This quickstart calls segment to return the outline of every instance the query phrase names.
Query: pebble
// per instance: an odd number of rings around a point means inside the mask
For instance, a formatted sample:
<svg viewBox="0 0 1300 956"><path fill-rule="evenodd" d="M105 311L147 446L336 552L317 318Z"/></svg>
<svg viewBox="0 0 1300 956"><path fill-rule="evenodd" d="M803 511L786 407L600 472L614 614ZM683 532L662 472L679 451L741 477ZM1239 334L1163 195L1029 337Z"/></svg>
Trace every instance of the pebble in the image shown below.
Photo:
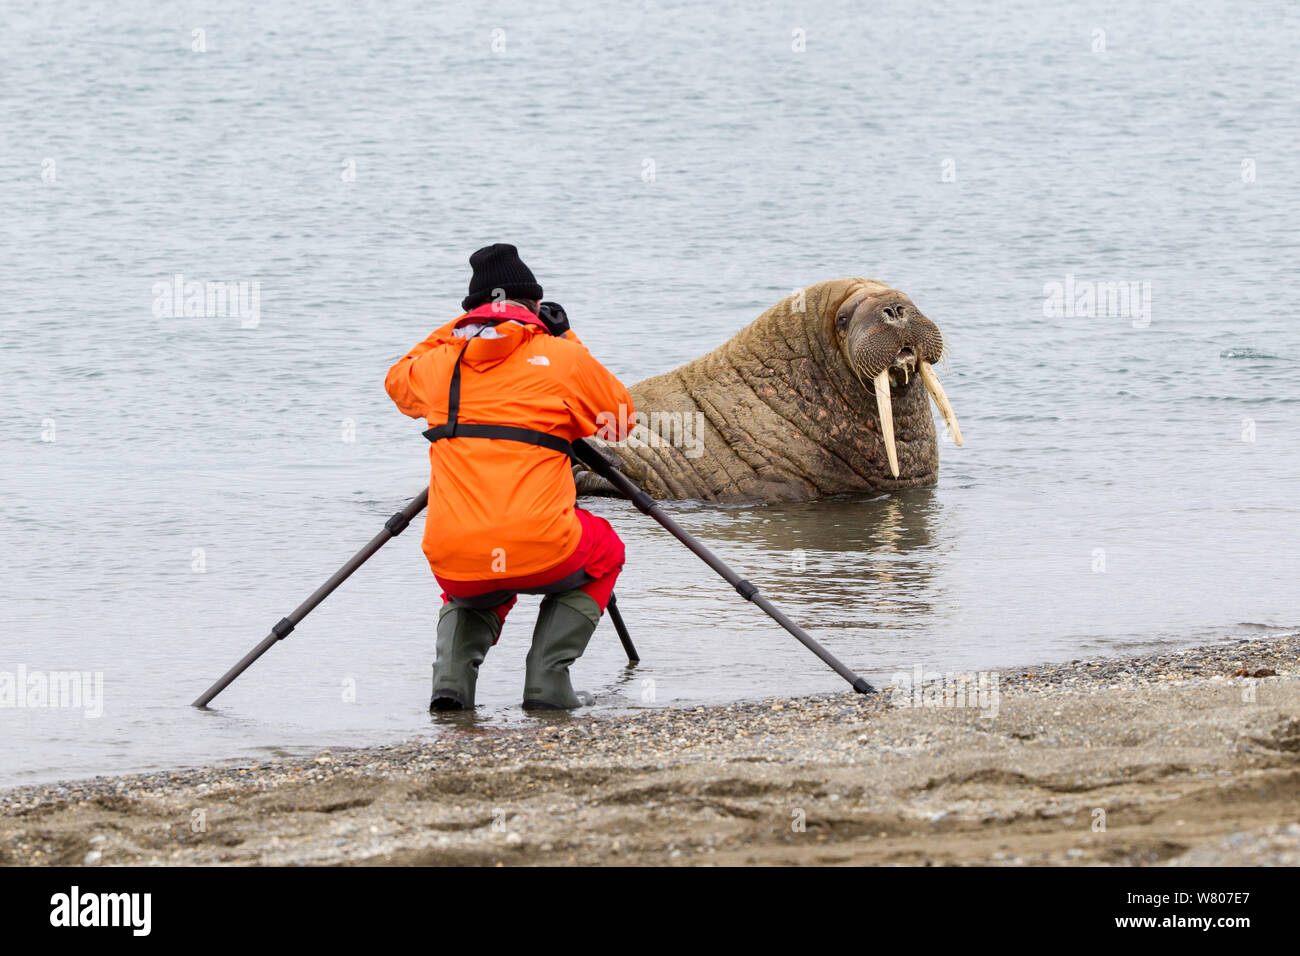
<svg viewBox="0 0 1300 956"><path fill-rule="evenodd" d="M823 762L854 765L850 752L867 763L891 752L906 755L931 744L925 733L885 742L878 750L845 749L876 740L861 728L891 709L890 694L860 695L846 691L799 698L779 698L712 706L644 708L628 713L602 713L599 708L570 716L562 727L529 721L502 727L478 727L473 733L449 731L373 748L324 751L250 765L246 762L134 775L31 785L0 791L0 814L17 815L41 806L82 805L106 798L121 801L163 799L177 795L216 807L260 793L275 793L288 785L313 786L312 781L399 777L435 781L443 774L472 772L476 763L496 770L525 767L575 775L575 791L583 790L579 771L588 762L622 760L662 771L698 761L738 759L787 767ZM1122 659L1097 658L998 671L1000 693L1084 694L1106 687L1209 685L1261 685L1300 674L1300 634L1217 644ZM20 858L43 860L47 851L35 845ZM845 735L817 732L819 720L828 728L845 727ZM108 837L99 833L88 840L93 847L105 846ZM103 858L97 848L86 855L87 866ZM391 838L392 825L385 824L385 839Z"/></svg>

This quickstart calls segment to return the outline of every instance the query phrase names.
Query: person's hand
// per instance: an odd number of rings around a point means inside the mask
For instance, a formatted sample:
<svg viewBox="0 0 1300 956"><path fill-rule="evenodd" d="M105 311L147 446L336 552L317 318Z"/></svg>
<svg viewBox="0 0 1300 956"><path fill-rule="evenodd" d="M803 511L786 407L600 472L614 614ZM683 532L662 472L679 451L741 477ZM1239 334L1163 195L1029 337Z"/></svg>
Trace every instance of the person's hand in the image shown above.
<svg viewBox="0 0 1300 956"><path fill-rule="evenodd" d="M552 336L563 336L570 328L567 314L562 306L555 302L544 301L539 304L538 315Z"/></svg>

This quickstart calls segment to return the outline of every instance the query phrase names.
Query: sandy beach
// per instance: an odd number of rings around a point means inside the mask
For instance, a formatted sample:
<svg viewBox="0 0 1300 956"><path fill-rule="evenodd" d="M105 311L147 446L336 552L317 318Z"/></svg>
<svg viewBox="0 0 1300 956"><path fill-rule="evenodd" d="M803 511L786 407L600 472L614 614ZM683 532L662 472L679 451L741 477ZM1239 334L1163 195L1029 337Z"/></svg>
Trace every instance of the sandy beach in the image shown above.
<svg viewBox="0 0 1300 956"><path fill-rule="evenodd" d="M1230 643L1135 658L1075 661L997 674L997 696L961 706L916 706L917 693L888 688L869 698L850 693L604 717L596 710L504 730L467 722L438 738L250 765L211 767L14 789L0 793L0 864L537 865L572 864L1237 865L1300 863L1300 637Z"/></svg>

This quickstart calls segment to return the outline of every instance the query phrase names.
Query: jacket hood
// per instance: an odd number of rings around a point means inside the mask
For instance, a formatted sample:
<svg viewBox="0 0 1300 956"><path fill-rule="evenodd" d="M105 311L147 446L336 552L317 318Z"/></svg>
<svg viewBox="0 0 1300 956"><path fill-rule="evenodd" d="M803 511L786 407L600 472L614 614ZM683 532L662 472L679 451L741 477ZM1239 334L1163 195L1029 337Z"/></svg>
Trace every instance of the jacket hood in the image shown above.
<svg viewBox="0 0 1300 956"><path fill-rule="evenodd" d="M487 369L503 361L518 348L538 334L550 335L545 325L535 314L524 306L488 304L470 311L445 327L439 340L457 348L465 348L463 363L478 369ZM457 330L476 323L486 323L487 328L470 338L468 346L464 346L466 335L456 334Z"/></svg>

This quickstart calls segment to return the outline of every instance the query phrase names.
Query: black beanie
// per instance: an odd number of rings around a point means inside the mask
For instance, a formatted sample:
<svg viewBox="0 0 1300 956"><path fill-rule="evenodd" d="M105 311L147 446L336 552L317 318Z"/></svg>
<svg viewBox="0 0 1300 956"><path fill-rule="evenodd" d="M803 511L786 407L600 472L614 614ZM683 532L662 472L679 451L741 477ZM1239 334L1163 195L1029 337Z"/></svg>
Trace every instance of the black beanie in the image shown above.
<svg viewBox="0 0 1300 956"><path fill-rule="evenodd" d="M469 293L462 301L462 308L468 312L497 298L497 289L504 298L539 300L543 297L543 289L527 266L519 257L516 247L510 244L498 243L477 250L469 259L473 272L469 286Z"/></svg>

